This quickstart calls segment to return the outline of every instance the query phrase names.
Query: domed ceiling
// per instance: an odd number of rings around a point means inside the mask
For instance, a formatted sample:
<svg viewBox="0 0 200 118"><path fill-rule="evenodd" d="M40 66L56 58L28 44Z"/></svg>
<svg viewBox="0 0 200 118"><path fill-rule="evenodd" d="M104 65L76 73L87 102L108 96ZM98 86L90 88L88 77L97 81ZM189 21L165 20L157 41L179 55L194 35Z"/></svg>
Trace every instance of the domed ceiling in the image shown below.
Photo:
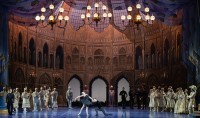
<svg viewBox="0 0 200 118"><path fill-rule="evenodd" d="M103 31L105 28L109 26L109 23L116 27L119 30L125 30L126 27L122 24L120 20L120 16L123 14L127 14L127 7L130 6L134 6L137 4L135 3L140 3L142 7L148 6L150 9L150 14L154 14L156 18L157 19L162 22L169 25L180 25L182 19L182 15L180 13L185 6L193 2L193 0L140 0L0 0L1 4L2 5L7 6L10 12L10 20L18 24L31 26L32 25L36 25L36 20L34 19L37 14L40 13L40 9L44 6L49 12L49 6L52 1L55 6L55 10L54 11L55 15L58 12L58 8L64 6L65 12L65 14L68 14L70 18L69 22L73 27L76 30L81 29L79 28L85 24L81 20L81 14L86 12L86 8L88 4L93 5L96 1L102 3L108 7L107 11L112 12L113 16L113 22L110 22L106 19L104 23L100 23L100 25L96 26L94 22L87 24L91 27L96 31L99 32ZM140 14L144 13L140 10ZM125 24L129 23L125 20ZM50 14L48 12L46 15ZM134 7L133 10L135 10Z"/></svg>

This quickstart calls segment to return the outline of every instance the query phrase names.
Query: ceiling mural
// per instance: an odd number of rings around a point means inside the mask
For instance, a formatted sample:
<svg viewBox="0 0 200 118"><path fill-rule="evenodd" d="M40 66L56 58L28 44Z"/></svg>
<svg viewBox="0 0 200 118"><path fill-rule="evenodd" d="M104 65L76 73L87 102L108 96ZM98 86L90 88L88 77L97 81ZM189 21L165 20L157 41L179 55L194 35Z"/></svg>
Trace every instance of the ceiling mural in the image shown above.
<svg viewBox="0 0 200 118"><path fill-rule="evenodd" d="M81 19L80 15L86 12L86 8L89 3L93 6L95 0L0 0L1 4L2 5L8 7L10 14L10 21L12 21L18 24L32 26L37 24L36 19L35 21L35 16L40 13L40 9L44 6L49 12L49 6L52 2L55 6L54 14L56 14L61 6L66 6L63 8L71 11L68 11L70 18L70 23L76 31L77 30L82 26L85 24L84 23ZM107 6L108 8L106 12L111 11L113 15L113 17L114 23L110 22L110 24L114 24L119 30L123 30L126 28L124 25L128 24L128 20L125 20L124 24L121 23L120 18L122 14L126 15L127 13L127 7L130 6L134 6L137 4L135 3L140 3L142 8L146 6L148 6L150 10L150 14L154 14L157 20L169 25L180 25L180 24L182 20L182 15L180 14L182 10L186 5L193 4L194 0L99 0L103 4ZM95 31L100 32L109 25L109 21L107 18L103 23L99 23L98 27L94 21L89 21L89 26L93 28ZM144 13L144 11L140 11L140 15ZM94 9L92 7L91 12L93 13ZM48 12L45 14L47 15L50 13Z"/></svg>

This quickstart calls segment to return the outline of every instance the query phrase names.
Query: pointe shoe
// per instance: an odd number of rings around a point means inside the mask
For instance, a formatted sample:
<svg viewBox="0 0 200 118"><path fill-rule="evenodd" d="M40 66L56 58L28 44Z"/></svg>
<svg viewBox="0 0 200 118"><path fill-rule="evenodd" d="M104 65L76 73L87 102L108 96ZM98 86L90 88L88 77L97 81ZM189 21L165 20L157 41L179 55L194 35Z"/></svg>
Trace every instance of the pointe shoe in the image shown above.
<svg viewBox="0 0 200 118"><path fill-rule="evenodd" d="M78 115L79 117L81 113L78 113Z"/></svg>

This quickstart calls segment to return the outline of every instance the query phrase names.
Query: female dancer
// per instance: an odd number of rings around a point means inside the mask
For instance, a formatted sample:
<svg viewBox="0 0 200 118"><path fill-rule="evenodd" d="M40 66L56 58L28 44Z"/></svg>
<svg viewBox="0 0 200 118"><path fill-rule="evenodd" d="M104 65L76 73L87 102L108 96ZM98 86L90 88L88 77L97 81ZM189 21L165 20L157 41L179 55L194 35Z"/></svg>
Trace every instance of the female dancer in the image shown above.
<svg viewBox="0 0 200 118"><path fill-rule="evenodd" d="M81 98L81 102L83 103L82 109L81 107L80 111L78 115L80 115L81 114L83 109L84 109L85 106L86 108L86 115L88 116L89 115L88 112L88 106L92 104L91 100L92 102L93 99L88 95L84 92L82 92L82 95L76 97L75 100L78 100L76 99Z"/></svg>

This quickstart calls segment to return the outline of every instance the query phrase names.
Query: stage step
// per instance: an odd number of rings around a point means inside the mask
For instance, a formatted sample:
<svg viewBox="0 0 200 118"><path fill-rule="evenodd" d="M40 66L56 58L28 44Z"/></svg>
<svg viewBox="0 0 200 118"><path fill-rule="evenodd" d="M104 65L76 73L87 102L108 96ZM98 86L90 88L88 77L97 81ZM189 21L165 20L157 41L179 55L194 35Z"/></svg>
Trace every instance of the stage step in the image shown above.
<svg viewBox="0 0 200 118"><path fill-rule="evenodd" d="M200 111L194 111L193 116L200 116Z"/></svg>

